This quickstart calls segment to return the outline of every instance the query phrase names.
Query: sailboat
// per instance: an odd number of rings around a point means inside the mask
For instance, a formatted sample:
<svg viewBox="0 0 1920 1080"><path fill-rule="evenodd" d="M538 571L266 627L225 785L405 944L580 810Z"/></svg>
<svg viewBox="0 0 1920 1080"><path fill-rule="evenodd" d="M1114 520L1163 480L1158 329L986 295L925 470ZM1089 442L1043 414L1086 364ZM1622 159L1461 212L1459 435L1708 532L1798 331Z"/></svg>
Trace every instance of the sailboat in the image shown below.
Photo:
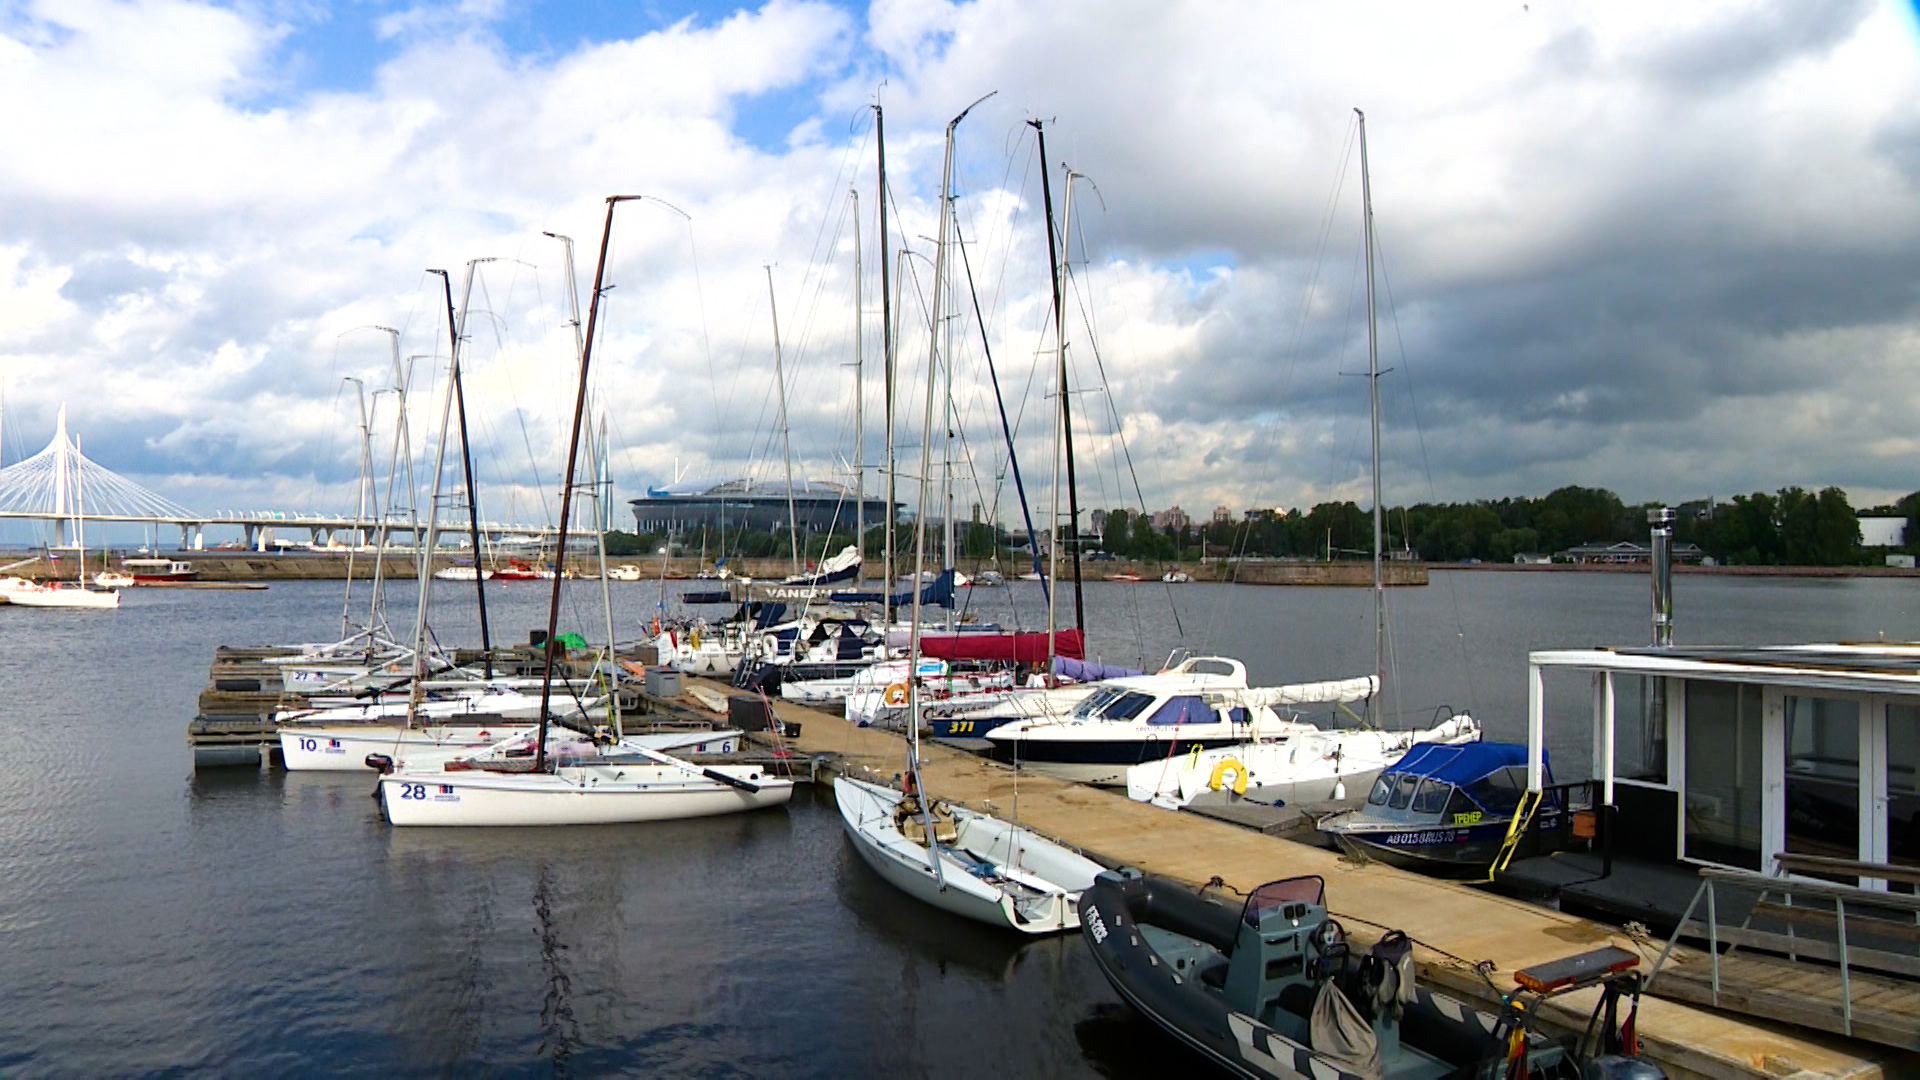
<svg viewBox="0 0 1920 1080"><path fill-rule="evenodd" d="M1242 799L1273 805L1311 801L1342 801L1367 791L1381 772L1417 743L1458 744L1478 741L1482 730L1468 713L1441 715L1424 731L1384 731L1370 727L1323 731L1311 728L1281 740L1255 740L1142 763L1127 770L1126 781L1130 797L1172 808L1201 803L1229 803ZM1364 115L1358 114L1366 257L1366 304L1372 444L1373 529L1372 576L1374 595L1375 650L1373 684L1383 684L1385 669L1385 602L1383 569L1383 505L1380 478L1380 416L1377 332L1375 313L1373 220Z"/></svg>
<svg viewBox="0 0 1920 1080"><path fill-rule="evenodd" d="M835 778L834 790L844 829L860 858L891 884L922 901L961 916L1031 934L1053 933L1070 929L1078 924L1078 898L1103 868L1075 851L987 814L952 806L922 795L918 724L908 724L908 749L903 784L900 790L849 777ZM930 345L924 431L933 432L940 352L938 335L950 216L953 135L971 105L948 124L943 172L940 240L937 246L933 287L934 337ZM914 552L916 570L924 555L932 438L923 438ZM918 663L923 591L914 589L908 646L909 664ZM909 715L918 715L919 679L907 680Z"/></svg>
<svg viewBox="0 0 1920 1080"><path fill-rule="evenodd" d="M73 520L76 532L77 565L75 580L50 582L41 588L8 592L8 599L17 606L30 607L84 609L117 609L121 596L116 589L90 585L85 581L86 565L82 479L84 472L84 458L74 443L74 484L75 506ZM66 414L64 404L58 415L56 442L63 448L67 445L66 430ZM58 483L64 488L66 473L64 460L56 463Z"/></svg>
<svg viewBox="0 0 1920 1080"><path fill-rule="evenodd" d="M440 770L397 766L379 778L379 796L386 819L396 826L511 826L622 823L726 814L785 804L792 797L792 780L768 775L753 766L701 766L629 741L619 741L620 755L600 755L576 763L549 753L551 683L563 582L556 576L551 590L538 727L532 756L455 762ZM638 196L613 196L609 198L587 325L578 347L579 376L555 547L556 552L566 552L586 401L591 357L614 214L618 204Z"/></svg>

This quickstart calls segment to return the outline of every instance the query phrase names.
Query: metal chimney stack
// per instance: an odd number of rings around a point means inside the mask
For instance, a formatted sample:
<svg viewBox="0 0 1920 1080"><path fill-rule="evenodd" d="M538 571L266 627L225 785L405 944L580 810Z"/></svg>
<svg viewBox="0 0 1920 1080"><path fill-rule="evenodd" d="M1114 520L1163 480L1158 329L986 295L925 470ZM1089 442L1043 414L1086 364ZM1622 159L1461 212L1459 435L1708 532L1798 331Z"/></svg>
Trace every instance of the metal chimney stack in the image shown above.
<svg viewBox="0 0 1920 1080"><path fill-rule="evenodd" d="M1651 530L1653 645L1657 647L1671 647L1673 643L1672 570L1672 543L1674 512L1671 508L1662 507L1648 510L1647 515Z"/></svg>

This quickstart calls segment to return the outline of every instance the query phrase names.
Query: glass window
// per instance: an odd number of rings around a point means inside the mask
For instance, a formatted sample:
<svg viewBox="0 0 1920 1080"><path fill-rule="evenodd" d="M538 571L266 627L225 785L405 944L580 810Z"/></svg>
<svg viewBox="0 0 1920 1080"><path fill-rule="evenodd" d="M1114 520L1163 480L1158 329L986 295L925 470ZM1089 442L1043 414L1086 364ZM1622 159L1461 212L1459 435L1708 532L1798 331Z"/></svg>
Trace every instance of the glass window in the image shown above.
<svg viewBox="0 0 1920 1080"><path fill-rule="evenodd" d="M1073 711L1072 715L1079 718L1090 718L1099 716L1107 705L1125 694L1125 690L1115 687L1101 687L1093 692L1078 706Z"/></svg>
<svg viewBox="0 0 1920 1080"><path fill-rule="evenodd" d="M1130 720L1138 716L1153 700L1153 695L1132 691L1124 693L1101 713L1102 718L1113 720Z"/></svg>
<svg viewBox="0 0 1920 1080"><path fill-rule="evenodd" d="M1189 696L1176 696L1170 698L1149 717L1147 723L1154 726L1204 724L1216 722L1214 713L1201 698Z"/></svg>
<svg viewBox="0 0 1920 1080"><path fill-rule="evenodd" d="M1685 853L1688 857L1756 871L1764 870L1761 845L1762 688L1756 686L1690 679L1684 683L1685 705Z"/></svg>
<svg viewBox="0 0 1920 1080"><path fill-rule="evenodd" d="M1525 770L1508 769L1498 770L1465 786L1463 790L1484 810L1496 813L1510 813L1517 807L1521 793L1525 787Z"/></svg>
<svg viewBox="0 0 1920 1080"><path fill-rule="evenodd" d="M1911 867L1920 866L1920 706L1908 704L1888 704L1886 708L1887 774L1887 863ZM1888 882L1890 891L1913 892L1915 887L1906 883Z"/></svg>
<svg viewBox="0 0 1920 1080"><path fill-rule="evenodd" d="M1367 800L1370 805L1385 805L1398 780L1398 774L1385 774L1377 778Z"/></svg>
<svg viewBox="0 0 1920 1080"><path fill-rule="evenodd" d="M1637 675L1618 674L1614 676L1615 729L1615 773L1620 778L1663 784L1667 782L1667 748L1664 697L1667 680Z"/></svg>
<svg viewBox="0 0 1920 1080"><path fill-rule="evenodd" d="M1848 859L1859 859L1859 702L1848 699L1789 696L1785 698L1786 851Z"/></svg>
<svg viewBox="0 0 1920 1080"><path fill-rule="evenodd" d="M1419 783L1421 778L1411 774L1401 776L1388 804L1394 809L1406 809L1409 805L1415 789Z"/></svg>
<svg viewBox="0 0 1920 1080"><path fill-rule="evenodd" d="M1453 791L1453 786L1445 781L1430 778L1422 785L1412 803L1412 808L1415 812L1437 814L1444 810Z"/></svg>

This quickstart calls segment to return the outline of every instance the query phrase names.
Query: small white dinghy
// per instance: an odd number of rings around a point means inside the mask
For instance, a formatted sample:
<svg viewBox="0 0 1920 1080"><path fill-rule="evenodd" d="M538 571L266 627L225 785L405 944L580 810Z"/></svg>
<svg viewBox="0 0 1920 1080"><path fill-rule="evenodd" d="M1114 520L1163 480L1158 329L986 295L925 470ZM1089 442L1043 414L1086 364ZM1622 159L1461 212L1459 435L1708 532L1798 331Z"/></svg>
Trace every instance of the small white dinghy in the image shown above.
<svg viewBox="0 0 1920 1080"><path fill-rule="evenodd" d="M1078 896L1104 868L1072 850L992 816L939 802L923 808L918 798L887 787L840 776L833 785L845 830L863 861L895 887L935 907L985 923L1036 935L1066 931L1078 926ZM927 841L927 820L933 824L933 843Z"/></svg>

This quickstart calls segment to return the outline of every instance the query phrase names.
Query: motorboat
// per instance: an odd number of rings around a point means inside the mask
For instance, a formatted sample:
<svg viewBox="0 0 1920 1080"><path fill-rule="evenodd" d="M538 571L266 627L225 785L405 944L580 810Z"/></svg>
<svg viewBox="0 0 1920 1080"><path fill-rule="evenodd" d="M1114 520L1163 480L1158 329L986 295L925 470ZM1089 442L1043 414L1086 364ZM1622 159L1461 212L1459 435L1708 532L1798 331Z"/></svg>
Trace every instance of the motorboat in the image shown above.
<svg viewBox="0 0 1920 1080"><path fill-rule="evenodd" d="M903 659L878 662L853 677L850 689L842 700L843 717L858 726L905 727L913 698L917 697L923 724L928 718L924 713L944 703L986 704L985 694L1003 694L1014 689L1012 670L966 669L946 660L923 657L915 664ZM910 688L908 671L914 672Z"/></svg>
<svg viewBox="0 0 1920 1080"><path fill-rule="evenodd" d="M130 574L113 571L102 571L94 575L92 582L95 586L105 589L115 589L131 587L136 584L135 578Z"/></svg>
<svg viewBox="0 0 1920 1080"><path fill-rule="evenodd" d="M1480 726L1468 714L1451 714L1421 731L1387 731L1370 728L1325 729L1272 742L1255 742L1212 750L1171 754L1166 758L1137 765L1127 771L1128 797L1171 809L1195 806L1230 805L1244 801L1272 805L1337 802L1366 793L1382 771L1417 743L1464 743L1480 739Z"/></svg>
<svg viewBox="0 0 1920 1080"><path fill-rule="evenodd" d="M863 861L896 888L935 907L983 923L1034 935L1062 932L1079 925L1078 896L1104 868L1078 852L995 817L939 801L923 802L921 795L842 776L834 780L834 793L845 831Z"/></svg>
<svg viewBox="0 0 1920 1080"><path fill-rule="evenodd" d="M1231 905L1168 880L1125 869L1100 874L1079 900L1081 930L1099 969L1123 1000L1194 1052L1234 1076L1291 1080L1427 1080L1444 1077L1515 1080L1653 1080L1666 1074L1637 1055L1636 1020L1642 987L1636 952L1611 946L1514 972L1516 986L1497 1015L1425 986L1417 977L1410 937L1392 930L1358 955L1328 910L1323 879L1309 875L1273 881L1253 889L1242 904ZM1535 1029L1543 999L1599 987L1591 1019L1578 1039L1556 1040Z"/></svg>
<svg viewBox="0 0 1920 1080"><path fill-rule="evenodd" d="M161 584L193 580L197 575L197 569L189 561L152 557L125 558L121 562L122 570L132 576L136 585Z"/></svg>
<svg viewBox="0 0 1920 1080"><path fill-rule="evenodd" d="M1318 828L1344 847L1352 847L1389 864L1444 876L1473 876L1487 871L1508 839L1528 786L1526 744L1481 741L1455 745L1420 743L1386 768L1373 784L1364 806L1322 818ZM1531 816L1540 833L1558 832L1569 809L1552 785L1551 771L1542 758L1546 788Z"/></svg>
<svg viewBox="0 0 1920 1080"><path fill-rule="evenodd" d="M493 572L470 565L461 564L441 568L434 571L432 576L437 580L471 582L478 580L491 580L494 576Z"/></svg>
<svg viewBox="0 0 1920 1080"><path fill-rule="evenodd" d="M610 580L630 582L643 580L642 570L637 566L632 564L622 564L608 569L606 576Z"/></svg>
<svg viewBox="0 0 1920 1080"><path fill-rule="evenodd" d="M1006 585L1006 579L1001 572L987 568L974 575L967 584L972 587L997 587Z"/></svg>
<svg viewBox="0 0 1920 1080"><path fill-rule="evenodd" d="M1273 741L1319 731L1314 725L1282 717L1272 706L1300 701L1351 700L1370 696L1378 686L1373 678L1257 689L1248 687L1245 665L1234 658L1212 656L1189 658L1168 671L1105 682L1065 717L1014 721L986 732L992 758L1072 781L1109 786L1124 785L1128 767L1198 748L1203 751L1257 741Z"/></svg>
<svg viewBox="0 0 1920 1080"><path fill-rule="evenodd" d="M1174 566L1163 574L1161 580L1165 583L1190 583L1193 579L1189 573Z"/></svg>
<svg viewBox="0 0 1920 1080"><path fill-rule="evenodd" d="M1091 695L1100 681L1141 676L1139 671L1055 655L1050 666L1050 677L1036 674L1030 678L1028 685L985 702L943 702L926 710L926 725L932 737L948 739L978 739L1001 725L1015 721L1057 719L1068 715Z"/></svg>

